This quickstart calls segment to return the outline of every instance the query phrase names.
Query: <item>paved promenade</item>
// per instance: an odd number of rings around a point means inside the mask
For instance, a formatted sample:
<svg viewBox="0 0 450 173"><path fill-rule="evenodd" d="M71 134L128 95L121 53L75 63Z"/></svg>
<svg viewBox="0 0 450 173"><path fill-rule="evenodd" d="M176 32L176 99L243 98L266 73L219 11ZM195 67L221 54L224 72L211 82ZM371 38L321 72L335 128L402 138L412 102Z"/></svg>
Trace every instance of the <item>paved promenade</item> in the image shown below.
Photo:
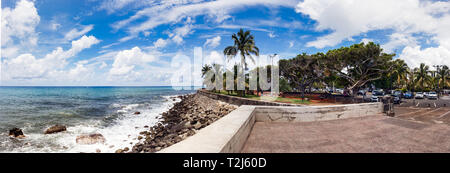
<svg viewBox="0 0 450 173"><path fill-rule="evenodd" d="M444 123L440 124L430 123L383 116L378 115L360 118L356 118L316 122L284 123L271 123L257 122L254 127L242 151L242 152L261 153L267 153L330 152L348 153L361 152L444 152L450 152L450 126Z"/></svg>

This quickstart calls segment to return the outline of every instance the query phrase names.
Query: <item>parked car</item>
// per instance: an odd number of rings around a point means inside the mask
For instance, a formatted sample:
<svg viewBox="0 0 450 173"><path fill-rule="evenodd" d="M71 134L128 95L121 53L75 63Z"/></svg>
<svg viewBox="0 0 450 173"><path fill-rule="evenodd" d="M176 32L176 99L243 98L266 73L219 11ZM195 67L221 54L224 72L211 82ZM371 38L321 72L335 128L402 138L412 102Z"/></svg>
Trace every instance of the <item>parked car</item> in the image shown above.
<svg viewBox="0 0 450 173"><path fill-rule="evenodd" d="M401 102L401 97L398 95L392 94L394 95L390 95L393 97L393 103L396 104L400 104Z"/></svg>
<svg viewBox="0 0 450 173"><path fill-rule="evenodd" d="M427 96L428 99L438 99L438 97L436 92L429 92Z"/></svg>
<svg viewBox="0 0 450 173"><path fill-rule="evenodd" d="M397 96L401 98L403 94L401 91L395 91L394 90L393 95Z"/></svg>
<svg viewBox="0 0 450 173"><path fill-rule="evenodd" d="M423 92L424 99L425 98L429 97L428 96L428 92Z"/></svg>
<svg viewBox="0 0 450 173"><path fill-rule="evenodd" d="M413 97L413 93L408 91L409 92L406 92L403 96L403 98L408 99L414 98Z"/></svg>
<svg viewBox="0 0 450 173"><path fill-rule="evenodd" d="M415 99L424 99L424 94L421 92L417 92L415 95Z"/></svg>
<svg viewBox="0 0 450 173"><path fill-rule="evenodd" d="M373 91L372 94L371 101L374 102L378 102L380 101L380 97L383 97L384 96L384 92L382 91Z"/></svg>
<svg viewBox="0 0 450 173"><path fill-rule="evenodd" d="M359 90L357 94L358 95L365 96L366 95L366 91L364 90Z"/></svg>

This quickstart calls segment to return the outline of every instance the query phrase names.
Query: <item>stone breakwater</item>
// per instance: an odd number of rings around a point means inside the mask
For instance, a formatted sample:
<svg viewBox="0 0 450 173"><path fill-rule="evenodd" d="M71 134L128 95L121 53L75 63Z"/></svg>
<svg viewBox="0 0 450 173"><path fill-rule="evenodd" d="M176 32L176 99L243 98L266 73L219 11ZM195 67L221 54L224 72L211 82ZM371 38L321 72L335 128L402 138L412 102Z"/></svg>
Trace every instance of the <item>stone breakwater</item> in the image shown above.
<svg viewBox="0 0 450 173"><path fill-rule="evenodd" d="M149 128L149 130L140 132L141 136L137 137L142 141L133 146L131 150L127 148L117 150L116 153L129 152L135 153L156 152L161 150L185 139L190 136L194 135L200 129L209 125L237 108L237 106L233 105L209 98L199 94L191 94L193 95L178 96L182 101L175 103L171 109L161 114L161 122L154 126Z"/></svg>

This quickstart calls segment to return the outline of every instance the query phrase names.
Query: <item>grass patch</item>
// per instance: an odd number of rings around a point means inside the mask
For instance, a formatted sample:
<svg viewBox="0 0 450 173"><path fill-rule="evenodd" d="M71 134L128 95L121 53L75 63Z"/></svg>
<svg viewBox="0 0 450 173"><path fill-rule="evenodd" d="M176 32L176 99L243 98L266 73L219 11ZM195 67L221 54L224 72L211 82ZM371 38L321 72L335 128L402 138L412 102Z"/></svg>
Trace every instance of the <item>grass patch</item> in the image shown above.
<svg viewBox="0 0 450 173"><path fill-rule="evenodd" d="M295 104L310 104L310 101L306 100L296 99L290 98L278 97L276 100L276 102L290 103Z"/></svg>

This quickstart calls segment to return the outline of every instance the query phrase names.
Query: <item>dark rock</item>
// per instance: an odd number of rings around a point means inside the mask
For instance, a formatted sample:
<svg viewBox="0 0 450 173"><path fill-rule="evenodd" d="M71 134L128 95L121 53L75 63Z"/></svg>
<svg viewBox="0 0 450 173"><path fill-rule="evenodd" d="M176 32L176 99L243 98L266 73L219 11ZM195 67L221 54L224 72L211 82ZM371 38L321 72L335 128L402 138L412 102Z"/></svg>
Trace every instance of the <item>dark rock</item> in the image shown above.
<svg viewBox="0 0 450 173"><path fill-rule="evenodd" d="M47 129L46 129L44 133L47 134L51 134L60 132L65 131L66 131L66 126L60 125L55 125L51 127Z"/></svg>
<svg viewBox="0 0 450 173"><path fill-rule="evenodd" d="M197 122L193 127L196 129L200 129L202 126L203 125L199 122Z"/></svg>
<svg viewBox="0 0 450 173"><path fill-rule="evenodd" d="M183 140L189 136L195 135L196 131L210 124L237 108L237 107L224 103L219 103L218 101L199 94L195 94L191 95L178 96L181 100L180 102L176 102L173 107L169 110L160 114L161 116L161 121L152 127L147 131L140 132L140 135L145 135L145 139L134 145L130 152L134 153L151 152L156 152L161 150Z"/></svg>
<svg viewBox="0 0 450 173"><path fill-rule="evenodd" d="M23 138L26 136L24 135L22 130L18 128L14 128L10 130L9 131L9 136L17 138Z"/></svg>
<svg viewBox="0 0 450 173"><path fill-rule="evenodd" d="M76 137L76 143L79 144L85 145L89 145L97 143L103 143L107 140L102 136L104 135L100 134L97 133L95 134L81 135Z"/></svg>
<svg viewBox="0 0 450 173"><path fill-rule="evenodd" d="M134 115L138 115L141 114L141 113L137 111L138 112L134 112Z"/></svg>

